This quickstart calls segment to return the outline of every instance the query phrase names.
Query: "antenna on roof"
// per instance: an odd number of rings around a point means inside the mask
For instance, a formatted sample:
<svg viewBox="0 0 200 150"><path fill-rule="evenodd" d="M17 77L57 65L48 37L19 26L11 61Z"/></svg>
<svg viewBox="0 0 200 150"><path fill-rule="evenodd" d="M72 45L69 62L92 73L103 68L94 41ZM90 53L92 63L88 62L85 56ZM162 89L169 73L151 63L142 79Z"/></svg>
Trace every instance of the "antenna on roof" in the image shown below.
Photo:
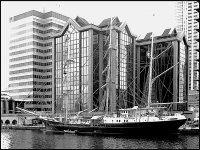
<svg viewBox="0 0 200 150"><path fill-rule="evenodd" d="M43 6L43 13L45 13L45 8Z"/></svg>
<svg viewBox="0 0 200 150"><path fill-rule="evenodd" d="M56 10L59 12L61 8L60 5L59 1L56 5Z"/></svg>
<svg viewBox="0 0 200 150"><path fill-rule="evenodd" d="M55 5L60 8L60 4L58 3Z"/></svg>

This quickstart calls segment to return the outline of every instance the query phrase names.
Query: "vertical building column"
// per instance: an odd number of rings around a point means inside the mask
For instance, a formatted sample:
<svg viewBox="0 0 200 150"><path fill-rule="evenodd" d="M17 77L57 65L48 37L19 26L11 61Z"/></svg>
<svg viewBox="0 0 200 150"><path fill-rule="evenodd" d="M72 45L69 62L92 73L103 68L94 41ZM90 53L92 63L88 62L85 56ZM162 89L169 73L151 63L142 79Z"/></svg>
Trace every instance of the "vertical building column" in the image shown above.
<svg viewBox="0 0 200 150"><path fill-rule="evenodd" d="M8 100L5 100L5 105L6 103L5 107L6 105L5 110L6 108L6 114L9 114L9 107Z"/></svg>
<svg viewBox="0 0 200 150"><path fill-rule="evenodd" d="M176 65L173 69L173 102L177 102L178 96L177 98L178 94L178 87L179 89L178 84L178 66L180 65ZM173 47L173 65L177 64L178 60L178 43L177 41L173 41L172 43ZM176 110L177 110L177 104L174 104L173 109Z"/></svg>
<svg viewBox="0 0 200 150"><path fill-rule="evenodd" d="M111 80L110 78L111 83L109 84L111 84L110 87L110 107L109 107L111 112L115 112L116 110L116 99L117 101L116 96L116 70L117 66L116 61L116 53L117 55L116 51L117 47L116 47L117 45L116 44L117 32L115 30L111 30L111 40L110 55L111 62L110 63L110 74L111 72L110 76Z"/></svg>
<svg viewBox="0 0 200 150"><path fill-rule="evenodd" d="M185 85L186 91L186 101L187 103L186 108L188 111L188 103L189 101L188 96L189 92L188 94L189 88L189 47L190 46L186 45L185 51L186 57L185 55L186 61L185 59L186 63L186 66L185 64L186 70L186 82L185 80L186 84L185 82L186 87Z"/></svg>
<svg viewBox="0 0 200 150"><path fill-rule="evenodd" d="M118 71L117 73L118 81L117 80L118 88L117 98L118 96L117 101L117 110L120 109L120 100L122 99L122 95L120 87L120 77L121 79L120 74L120 69L121 65L120 62L121 58L120 60L121 46L119 45L123 44L121 42L121 32L118 32L118 43L117 47L118 45L117 51L118 55L117 53L118 57L117 55L118 61L117 59L118 63L117 65L118 65L117 69L118 68L117 72Z"/></svg>
<svg viewBox="0 0 200 150"><path fill-rule="evenodd" d="M93 29L90 29L88 32L88 57L89 55L88 64L89 64L88 69L88 95L89 93L88 97L89 96L87 105L88 111L91 111L93 108Z"/></svg>
<svg viewBox="0 0 200 150"><path fill-rule="evenodd" d="M1 100L1 114L4 114L4 102L5 101Z"/></svg>
<svg viewBox="0 0 200 150"><path fill-rule="evenodd" d="M62 55L61 61L62 59L61 64L61 95L58 100L60 104L58 105L61 107L58 107L62 109L58 112L61 113L62 113L63 106L64 102L63 103L64 94L63 90L64 82L63 83L64 79L63 80L64 76L64 70L65 68L64 67L65 63L64 65L65 61L64 63L63 52L63 36L61 36L60 38L59 36L59 41L61 49L61 57Z"/></svg>
<svg viewBox="0 0 200 150"><path fill-rule="evenodd" d="M79 32L79 101L80 105L82 101L82 96L83 98L82 93L82 86L84 86L82 82L82 32ZM81 105L80 106L79 110L80 109L79 111L81 111Z"/></svg>
<svg viewBox="0 0 200 150"><path fill-rule="evenodd" d="M183 102L184 98L184 71L182 65L183 67L183 61L181 57L180 56L180 55L182 52L183 47L182 49L183 44L182 46L183 43L181 41L177 41L178 47L178 63L179 61L178 67L179 65L178 70L178 89L179 87L178 92L178 96L179 102Z"/></svg>
<svg viewBox="0 0 200 150"><path fill-rule="evenodd" d="M102 80L103 82L102 78L103 66L103 33L100 33L99 36L99 99L98 97L99 101L100 102L101 102L103 97L103 89L101 88L103 85ZM99 104L100 106L100 103Z"/></svg>
<svg viewBox="0 0 200 150"><path fill-rule="evenodd" d="M55 38L53 38L52 43L52 114L56 113L55 112L55 106L56 92L56 42Z"/></svg>
<svg viewBox="0 0 200 150"><path fill-rule="evenodd" d="M141 99L140 98L140 45L136 45L136 58L137 56L136 63L136 77L137 83L136 84L137 94L137 98Z"/></svg>
<svg viewBox="0 0 200 150"><path fill-rule="evenodd" d="M13 114L15 114L15 101L13 99L12 104L13 110Z"/></svg>
<svg viewBox="0 0 200 150"><path fill-rule="evenodd" d="M135 89L136 81L135 83L136 71L136 53L137 55L136 50L136 41L134 36L132 39L132 46L133 50L132 48L133 54L133 94L134 92L133 97L133 106L135 106L135 99L136 101L135 97L135 93L136 93Z"/></svg>

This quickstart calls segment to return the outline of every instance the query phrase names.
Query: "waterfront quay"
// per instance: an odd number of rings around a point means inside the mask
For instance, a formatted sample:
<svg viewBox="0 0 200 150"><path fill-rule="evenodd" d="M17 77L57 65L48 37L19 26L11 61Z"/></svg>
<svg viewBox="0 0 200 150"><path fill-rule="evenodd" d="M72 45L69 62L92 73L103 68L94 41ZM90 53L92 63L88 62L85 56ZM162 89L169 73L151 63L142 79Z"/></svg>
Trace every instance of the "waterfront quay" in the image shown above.
<svg viewBox="0 0 200 150"><path fill-rule="evenodd" d="M1 114L1 125L26 125L33 124L35 121L36 117L34 115L28 114Z"/></svg>
<svg viewBox="0 0 200 150"><path fill-rule="evenodd" d="M6 129L21 130L38 130L43 129L46 127L42 125L29 126L21 125L3 125L2 124L1 129Z"/></svg>

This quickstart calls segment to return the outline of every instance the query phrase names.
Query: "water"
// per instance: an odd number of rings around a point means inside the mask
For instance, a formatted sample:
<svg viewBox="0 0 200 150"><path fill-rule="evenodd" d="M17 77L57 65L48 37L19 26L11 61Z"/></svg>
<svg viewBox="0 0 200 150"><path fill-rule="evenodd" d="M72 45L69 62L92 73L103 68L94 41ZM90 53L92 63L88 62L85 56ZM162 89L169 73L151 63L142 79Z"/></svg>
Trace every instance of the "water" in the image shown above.
<svg viewBox="0 0 200 150"><path fill-rule="evenodd" d="M148 137L141 137L111 136L87 136L71 134L51 133L44 132L37 130L7 130L3 129L1 132L1 149L199 149L199 136L178 135L158 137L152 137L154 136Z"/></svg>

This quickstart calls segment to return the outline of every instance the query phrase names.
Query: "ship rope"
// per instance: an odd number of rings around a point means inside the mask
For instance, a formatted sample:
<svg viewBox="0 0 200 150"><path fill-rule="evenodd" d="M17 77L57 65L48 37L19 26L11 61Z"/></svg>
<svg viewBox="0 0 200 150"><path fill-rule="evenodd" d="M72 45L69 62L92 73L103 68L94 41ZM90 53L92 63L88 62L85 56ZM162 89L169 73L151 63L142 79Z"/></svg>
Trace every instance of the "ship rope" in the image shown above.
<svg viewBox="0 0 200 150"><path fill-rule="evenodd" d="M134 92L131 88L133 81L129 83L127 83L127 87L126 90L120 92L121 97L117 95L116 96L116 100L123 98L119 100L124 102L124 107L127 108L127 102L132 104L132 105L136 103L137 105L141 107L145 105L147 105L147 101L148 81L148 71L149 61L150 60L146 59L146 62L142 62L140 66L140 74L143 73L143 79L144 83L143 88L138 88L136 84L134 86L135 90ZM161 43L161 45L156 45L154 53L154 55L157 54L154 64L153 71L153 75L159 74L159 73L163 71L162 64L164 67L164 69L171 67L173 63L173 48L172 43L168 43L164 42L166 43ZM155 102L163 103L169 99L169 97L173 97L173 94L170 89L171 88L173 87L172 83L174 82L171 79L167 86L166 83L168 80L170 74L171 77L172 71L169 71L168 75L167 73L158 78L155 82L153 86L153 93L157 93L151 98L153 98ZM92 97L93 101L94 99L100 103L96 104L93 103L93 108L97 110L94 111L101 111L105 110L106 102L106 96L107 96L104 88L103 87L103 91L102 100L98 99L94 96ZM108 49L109 41L111 40L108 31L110 30L106 30L106 32L102 35L107 37L103 46L103 62L105 61L108 63ZM129 100L126 98L126 94L133 95L131 96L135 95L135 100ZM88 55L88 59L86 61L81 67L85 66L89 60L94 58L90 55ZM106 69L108 64L107 65L102 65L104 66L103 71L103 76L107 74L107 70ZM99 61L94 67L93 71L94 73L99 66ZM98 49L100 44L98 41L98 44L94 50L93 49L94 54ZM115 103L119 109L123 108L119 103ZM100 87L94 91L93 95L97 92L98 92L101 87ZM84 105L77 99L74 100L77 101L79 105ZM18 107L25 101L25 97L19 105L18 103ZM158 48L157 47L161 46L161 50L156 49ZM44 83L42 87L46 86L47 82L45 83ZM126 56L123 56L124 58L127 57L128 53L127 51ZM82 89L83 91L86 87L86 84ZM28 98L31 94L31 90L30 92L27 97ZM165 48L162 47L168 47L163 51L161 51ZM39 92L43 89L41 88L40 88L38 92ZM82 97L83 93L83 92L79 95ZM66 78L65 76L64 82L66 82ZM44 98L45 94L42 94L43 98ZM106 26L109 29L110 25ZM167 59L163 56L167 56L168 59ZM102 86L106 86L107 83L106 83ZM130 92L127 90L129 87L130 91ZM36 96L34 92L33 97ZM128 73L128 70L126 70L126 73ZM135 77L136 81L138 77ZM89 96L86 100L86 102L89 98ZM121 64L122 60L120 59ZM62 97L60 96L59 100ZM128 65L128 61L127 64L125 65ZM130 69L131 71L131 68L127 68ZM134 64L137 65L137 63ZM41 102L44 103L44 101ZM104 38L103 41L104 43ZM160 66L157 65L159 64Z"/></svg>

